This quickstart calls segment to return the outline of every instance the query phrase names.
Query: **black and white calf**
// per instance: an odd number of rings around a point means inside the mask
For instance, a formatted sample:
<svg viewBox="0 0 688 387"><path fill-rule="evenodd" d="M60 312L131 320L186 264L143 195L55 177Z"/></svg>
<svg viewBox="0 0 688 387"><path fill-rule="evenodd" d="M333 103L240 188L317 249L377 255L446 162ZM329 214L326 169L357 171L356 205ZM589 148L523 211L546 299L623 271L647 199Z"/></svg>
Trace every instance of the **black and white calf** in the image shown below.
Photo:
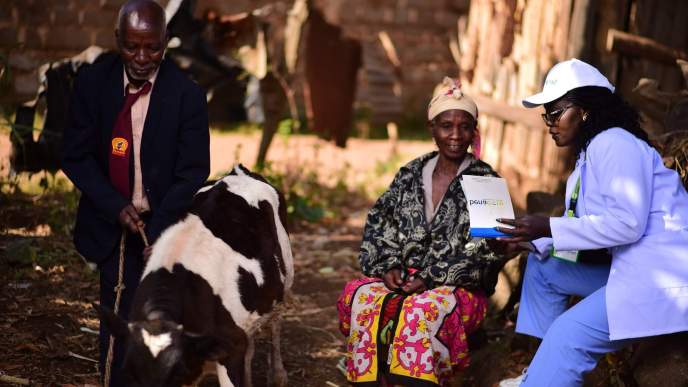
<svg viewBox="0 0 688 387"><path fill-rule="evenodd" d="M101 319L119 339L127 340L123 372L130 378L130 386L178 386L195 382L200 377L204 361L216 361L220 386L250 386L250 362L253 355L252 335L267 320L272 320L273 346L271 363L274 385L286 385L286 372L283 367L279 350L279 327L274 308L283 298L293 283L293 259L286 228L286 211L282 195L260 176L252 173L242 166L237 166L226 176L213 185L204 187L195 195L189 215L164 232L155 244L134 299L129 324L108 310L99 307Z"/></svg>

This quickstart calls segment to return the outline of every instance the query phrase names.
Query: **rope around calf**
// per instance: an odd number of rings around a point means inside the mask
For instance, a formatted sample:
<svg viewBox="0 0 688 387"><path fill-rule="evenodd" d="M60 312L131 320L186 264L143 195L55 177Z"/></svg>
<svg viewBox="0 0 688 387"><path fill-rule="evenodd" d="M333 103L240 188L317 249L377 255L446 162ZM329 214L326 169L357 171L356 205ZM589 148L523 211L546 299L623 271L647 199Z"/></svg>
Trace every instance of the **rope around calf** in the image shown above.
<svg viewBox="0 0 688 387"><path fill-rule="evenodd" d="M114 289L116 293L116 298L114 308L114 315L118 314L122 291L125 287L123 283L124 259L124 250L127 232L125 228L123 228L119 246L118 282ZM106 360L104 380L104 387L109 387L111 375L112 357L113 359L114 345L115 338L111 333L110 337L108 350ZM142 228L138 227L139 234L142 238L145 247L149 246L148 240Z"/></svg>

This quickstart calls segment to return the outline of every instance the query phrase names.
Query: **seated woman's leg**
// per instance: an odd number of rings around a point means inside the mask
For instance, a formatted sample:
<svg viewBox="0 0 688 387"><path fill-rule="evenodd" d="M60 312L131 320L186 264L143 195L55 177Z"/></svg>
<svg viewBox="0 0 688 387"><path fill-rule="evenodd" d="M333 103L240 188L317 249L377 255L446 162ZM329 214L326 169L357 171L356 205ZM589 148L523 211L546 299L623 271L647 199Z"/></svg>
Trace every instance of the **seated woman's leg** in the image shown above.
<svg viewBox="0 0 688 387"><path fill-rule="evenodd" d="M555 320L547 332L535 356L528 369L527 374L521 387L540 387L555 386L560 387L581 386L583 382L583 375L593 369L603 354L621 349L633 340L610 341L606 307L606 286L599 289L575 305Z"/></svg>
<svg viewBox="0 0 688 387"><path fill-rule="evenodd" d="M347 337L346 344L347 355L344 363L348 380L353 383L374 382L378 381L378 368L380 364L378 360L378 331L380 323L380 318L385 298L391 293L384 285L380 279L367 277L348 282L337 303L340 324L340 331Z"/></svg>
<svg viewBox="0 0 688 387"><path fill-rule="evenodd" d="M349 335L351 319L352 306L353 298L360 287L371 282L381 282L380 279L368 277L362 277L364 278L355 279L348 282L337 301L337 308L339 320L339 328L341 333L345 336Z"/></svg>
<svg viewBox="0 0 688 387"><path fill-rule="evenodd" d="M597 265L577 263L571 263L550 257L541 261L532 254L528 258L524 275L523 286L520 303L516 328L516 332L533 336L543 338L550 326L566 309L570 295L587 296L606 284L609 272L609 265Z"/></svg>
<svg viewBox="0 0 688 387"><path fill-rule="evenodd" d="M418 294L403 296L391 293L378 278L364 278L348 282L337 303L341 331L347 338L347 356L344 362L349 382L383 382L378 377L391 378L392 382L403 385L410 381L422 380L441 384L455 372L468 366L468 345L466 335L474 331L484 319L487 307L487 299L482 292L475 292L444 286ZM388 359L392 360L389 366L382 359Z"/></svg>
<svg viewBox="0 0 688 387"><path fill-rule="evenodd" d="M389 381L397 385L416 385L426 383L435 383L443 386L456 372L468 367L468 349L467 334L475 331L484 318L487 307L487 299L482 292L471 292L461 288L442 286L404 299L395 328L394 342L390 349Z"/></svg>

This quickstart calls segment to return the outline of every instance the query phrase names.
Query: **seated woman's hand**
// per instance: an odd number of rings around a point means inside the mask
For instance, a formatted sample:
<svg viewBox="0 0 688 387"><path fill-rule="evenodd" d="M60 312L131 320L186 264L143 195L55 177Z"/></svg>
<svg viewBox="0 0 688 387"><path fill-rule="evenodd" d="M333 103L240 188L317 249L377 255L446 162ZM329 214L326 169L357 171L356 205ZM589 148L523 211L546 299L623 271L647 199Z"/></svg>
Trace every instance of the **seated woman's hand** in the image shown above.
<svg viewBox="0 0 688 387"><path fill-rule="evenodd" d="M490 249L497 254L503 256L504 263L509 260L518 254L528 249L518 242L512 242L500 239L494 239L490 238L485 240Z"/></svg>
<svg viewBox="0 0 688 387"><path fill-rule="evenodd" d="M421 293L427 290L425 283L419 278L411 277L411 279L402 285L401 290L408 294L417 293Z"/></svg>
<svg viewBox="0 0 688 387"><path fill-rule="evenodd" d="M506 234L510 235L510 237L497 238L498 240L506 242L520 242L531 241L543 237L551 237L551 230L549 221L549 217L538 215L526 215L526 216L514 219L510 219L500 218L496 220L499 222L508 225L513 226L513 228L501 227L496 227L495 229Z"/></svg>
<svg viewBox="0 0 688 387"><path fill-rule="evenodd" d="M383 281L385 285L388 289L393 291L398 289L403 283L402 276L402 272L400 268L395 268L386 272L383 277Z"/></svg>

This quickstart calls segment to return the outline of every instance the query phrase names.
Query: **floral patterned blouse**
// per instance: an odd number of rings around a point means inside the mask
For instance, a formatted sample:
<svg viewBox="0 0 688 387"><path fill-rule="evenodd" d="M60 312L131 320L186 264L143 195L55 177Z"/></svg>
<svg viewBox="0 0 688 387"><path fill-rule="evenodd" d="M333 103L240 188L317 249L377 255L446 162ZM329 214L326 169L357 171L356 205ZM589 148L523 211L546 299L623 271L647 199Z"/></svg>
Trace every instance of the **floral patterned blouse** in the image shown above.
<svg viewBox="0 0 688 387"><path fill-rule="evenodd" d="M469 237L469 218L464 194L459 180L461 175L498 176L489 165L479 160L475 160L451 182L431 222L427 221L424 208L424 194L422 180L422 169L426 162L436 156L436 151L415 159L400 169L387 191L380 197L369 212L364 231L359 260L364 275L381 278L389 269L398 268L405 272L411 268L419 270L415 275L420 277L429 289L443 285L457 286L472 290L481 289L489 295L493 293L499 271L503 265L502 257L494 253L483 239Z"/></svg>

